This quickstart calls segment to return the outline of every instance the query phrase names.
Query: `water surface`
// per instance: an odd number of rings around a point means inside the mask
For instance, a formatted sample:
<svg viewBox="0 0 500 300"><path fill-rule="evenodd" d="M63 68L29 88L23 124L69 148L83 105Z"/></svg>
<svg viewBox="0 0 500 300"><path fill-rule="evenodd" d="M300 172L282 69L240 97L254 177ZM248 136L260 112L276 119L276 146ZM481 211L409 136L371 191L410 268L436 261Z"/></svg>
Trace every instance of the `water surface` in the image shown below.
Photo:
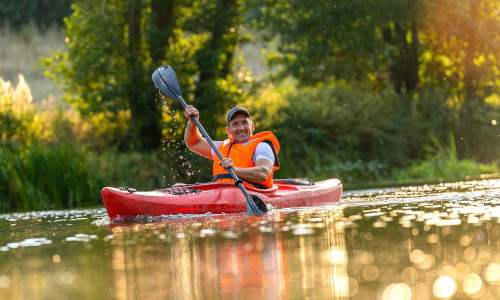
<svg viewBox="0 0 500 300"><path fill-rule="evenodd" d="M110 223L103 208L80 210L48 211L0 215L0 299L349 299L498 299L500 295L500 180L482 180L437 185L352 191L344 193L341 205L315 208L277 210L263 216L229 215L213 215L152 218L140 218L131 223Z"/></svg>

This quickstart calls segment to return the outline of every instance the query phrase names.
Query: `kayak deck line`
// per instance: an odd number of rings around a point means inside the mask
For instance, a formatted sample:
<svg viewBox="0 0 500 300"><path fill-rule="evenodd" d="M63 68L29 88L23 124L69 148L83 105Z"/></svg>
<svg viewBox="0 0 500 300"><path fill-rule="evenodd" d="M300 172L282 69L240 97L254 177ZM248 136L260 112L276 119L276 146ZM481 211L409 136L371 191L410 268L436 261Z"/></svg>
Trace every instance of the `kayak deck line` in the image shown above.
<svg viewBox="0 0 500 300"><path fill-rule="evenodd" d="M246 198L233 183L211 182L196 184L179 184L169 188L150 191L136 191L131 188L125 189L106 187L102 190L103 201L110 218L114 219L118 217L145 215L154 216L182 214L180 213L201 214L210 213L214 214L229 213L242 213L246 211ZM272 205L275 209L297 207L308 207L338 204L342 193L342 183L337 179L332 179L316 182L301 182L285 179L276 179L273 188L263 190L251 187L247 188L249 194L256 195L268 205Z"/></svg>

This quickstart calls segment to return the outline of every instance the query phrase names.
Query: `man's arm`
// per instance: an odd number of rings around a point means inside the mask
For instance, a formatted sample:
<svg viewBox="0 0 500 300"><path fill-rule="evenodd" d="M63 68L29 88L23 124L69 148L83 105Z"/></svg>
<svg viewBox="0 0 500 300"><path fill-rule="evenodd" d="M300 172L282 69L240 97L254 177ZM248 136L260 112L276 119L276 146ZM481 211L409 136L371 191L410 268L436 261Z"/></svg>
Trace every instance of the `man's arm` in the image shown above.
<svg viewBox="0 0 500 300"><path fill-rule="evenodd" d="M195 124L191 120L190 116L195 116L193 117L199 118L199 114L198 110L191 105L186 107L184 114L188 120L185 131L184 137L184 141L186 145L190 150L195 152L209 159L213 159L211 151L212 150L210 145L206 139L202 137L202 136Z"/></svg>
<svg viewBox="0 0 500 300"><path fill-rule="evenodd" d="M247 168L235 167L233 161L228 158L224 158L220 163L221 166L225 168L231 168L239 178L248 180L254 182L260 182L265 181L273 170L273 163L266 159L258 159L254 167Z"/></svg>

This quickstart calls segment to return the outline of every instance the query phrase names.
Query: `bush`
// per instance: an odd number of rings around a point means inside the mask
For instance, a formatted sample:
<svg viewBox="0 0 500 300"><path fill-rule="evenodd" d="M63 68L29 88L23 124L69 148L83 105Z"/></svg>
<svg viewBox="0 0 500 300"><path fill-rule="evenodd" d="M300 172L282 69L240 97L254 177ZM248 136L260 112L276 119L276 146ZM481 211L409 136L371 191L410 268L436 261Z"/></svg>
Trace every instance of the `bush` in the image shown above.
<svg viewBox="0 0 500 300"><path fill-rule="evenodd" d="M394 170L392 177L397 180L418 179L433 179L442 178L446 179L461 178L473 175L497 173L499 172L498 164L494 162L487 164L479 163L473 160L467 159L458 159L454 136L452 133L449 137L449 145L446 145L434 137L432 139L436 148L427 147L427 158L424 160L417 160L410 166L406 168Z"/></svg>
<svg viewBox="0 0 500 300"><path fill-rule="evenodd" d="M387 131L393 122L396 115L398 104L395 95L388 93L376 93L339 83L311 88L295 89L293 82L288 82L284 85L276 88L269 87L262 92L260 98L252 100L249 104L258 131L263 130L271 130L275 132L281 145L280 159L282 166L277 175L281 177L302 177L306 174L312 174L318 176L328 176L325 170L332 170L330 177L340 175L336 172L344 167L335 167L340 163L348 160L359 164L363 162L376 161L375 165L386 163L378 157L387 158L387 154L377 149L380 145L388 149L397 147L398 140L392 141L386 138Z"/></svg>
<svg viewBox="0 0 500 300"><path fill-rule="evenodd" d="M484 99L473 98L461 99L458 100L458 113L455 131L458 157L463 158L467 158L482 162L490 162L500 158L500 130L498 122L500 122L500 95L496 94L492 94Z"/></svg>
<svg viewBox="0 0 500 300"><path fill-rule="evenodd" d="M67 207L77 207L100 203L100 190L102 186L103 178L97 174L87 162L87 158L92 154L82 148L71 145L63 145L55 147L47 147L34 142L27 146L22 146L4 143L0 151L0 211L48 209Z"/></svg>
<svg viewBox="0 0 500 300"><path fill-rule="evenodd" d="M99 155L90 157L90 162L95 168L95 172L105 178L104 182L106 186L112 186L116 187L123 186L133 187L139 190L151 190L157 188L161 188L171 185L175 182L174 175L176 170L172 168L173 162L167 159L168 155L163 151L160 150L152 152L131 152L119 153L115 151L107 151Z"/></svg>

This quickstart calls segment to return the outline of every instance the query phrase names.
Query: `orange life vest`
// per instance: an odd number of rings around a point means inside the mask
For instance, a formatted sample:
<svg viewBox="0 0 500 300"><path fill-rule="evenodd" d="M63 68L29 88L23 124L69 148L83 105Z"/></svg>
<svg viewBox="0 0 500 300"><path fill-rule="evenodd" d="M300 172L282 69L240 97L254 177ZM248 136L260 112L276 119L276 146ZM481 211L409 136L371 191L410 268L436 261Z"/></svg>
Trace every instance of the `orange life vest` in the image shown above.
<svg viewBox="0 0 500 300"><path fill-rule="evenodd" d="M278 141L273 133L269 131L265 131L252 135L246 142L240 143L235 143L232 137L222 142L218 148L218 149L224 158L231 158L235 166L245 168L254 167L255 163L252 159L257 146L259 143L264 142L268 143L272 148L275 158L275 163L273 169L267 179L262 182L253 182L243 179L242 180L244 185L264 189L273 187L273 174L275 170L279 169L279 161L277 155L279 151L279 145ZM219 165L220 159L216 156L213 163L213 177L212 181L221 182L234 182L231 176L224 168Z"/></svg>

